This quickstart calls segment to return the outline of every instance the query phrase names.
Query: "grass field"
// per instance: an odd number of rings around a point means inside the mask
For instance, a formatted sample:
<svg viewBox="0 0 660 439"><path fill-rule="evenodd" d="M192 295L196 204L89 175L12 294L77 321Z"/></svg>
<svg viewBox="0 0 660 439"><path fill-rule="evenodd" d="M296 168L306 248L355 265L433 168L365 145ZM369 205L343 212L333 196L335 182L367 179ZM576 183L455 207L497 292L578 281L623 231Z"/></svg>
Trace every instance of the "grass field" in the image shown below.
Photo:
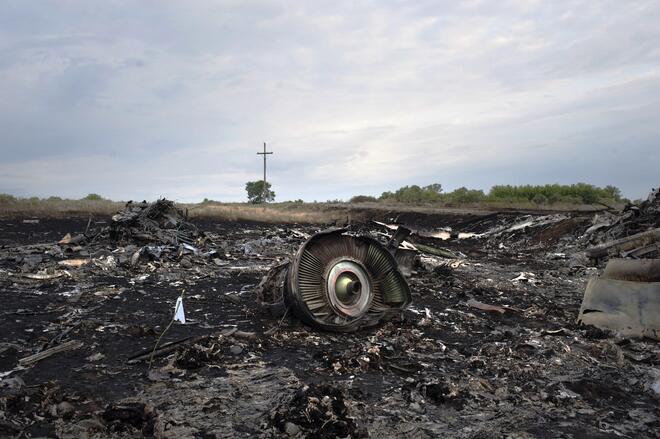
<svg viewBox="0 0 660 439"><path fill-rule="evenodd" d="M271 223L329 224L334 223L342 224L367 218L379 212L414 212L426 214L443 213L453 213L462 214L501 211L515 211L535 213L570 212L591 212L604 209L603 205L565 204L540 205L533 203L479 202L462 204L438 203L416 204L381 202L347 203L307 203L293 202L271 203L264 205L236 203L203 202L205 203L180 203L179 207L187 210L190 218L213 219L228 221L255 221ZM20 199L9 202L0 202L0 217L39 218L61 218L82 216L107 217L120 210L124 206L125 202L105 200L77 200ZM617 205L611 207L622 208Z"/></svg>
<svg viewBox="0 0 660 439"><path fill-rule="evenodd" d="M256 221L270 223L323 223L344 222L348 219L352 219L350 205L334 205L323 203L274 203L266 205L259 205L243 203L212 203L178 203L178 207L187 211L190 218L199 218L232 221ZM0 203L0 217L9 218L61 218L83 216L108 217L122 209L125 203L107 200L48 200L20 199L12 202Z"/></svg>

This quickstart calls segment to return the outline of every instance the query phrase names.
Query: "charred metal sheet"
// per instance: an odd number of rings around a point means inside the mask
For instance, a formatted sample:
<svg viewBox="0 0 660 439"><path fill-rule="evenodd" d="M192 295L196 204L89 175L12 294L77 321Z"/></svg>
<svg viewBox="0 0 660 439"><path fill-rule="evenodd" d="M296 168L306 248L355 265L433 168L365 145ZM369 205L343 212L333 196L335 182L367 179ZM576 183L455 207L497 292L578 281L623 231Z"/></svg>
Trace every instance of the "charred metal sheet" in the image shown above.
<svg viewBox="0 0 660 439"><path fill-rule="evenodd" d="M619 259L609 261L601 278L645 282L660 282L660 259L633 260Z"/></svg>
<svg viewBox="0 0 660 439"><path fill-rule="evenodd" d="M625 335L660 339L660 260L611 260L600 278L592 279L588 283L577 322L618 331Z"/></svg>
<svg viewBox="0 0 660 439"><path fill-rule="evenodd" d="M398 251L399 247L407 237L411 234L411 230L403 226L399 226L395 231L390 240L387 247L390 252L395 256Z"/></svg>

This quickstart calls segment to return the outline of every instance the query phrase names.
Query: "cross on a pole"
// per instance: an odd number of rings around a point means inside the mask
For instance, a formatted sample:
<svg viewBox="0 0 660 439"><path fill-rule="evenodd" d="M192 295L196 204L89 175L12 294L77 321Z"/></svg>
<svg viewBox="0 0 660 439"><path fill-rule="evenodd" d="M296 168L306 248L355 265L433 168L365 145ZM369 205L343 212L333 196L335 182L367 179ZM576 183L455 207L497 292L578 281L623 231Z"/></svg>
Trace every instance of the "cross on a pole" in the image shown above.
<svg viewBox="0 0 660 439"><path fill-rule="evenodd" d="M264 148L263 152L257 152L258 155L263 155L263 173L264 173L263 177L262 198L262 203L265 203L266 201L267 186L266 185L266 161L267 155L272 154L274 153L272 152L267 152L266 149L266 142L264 142Z"/></svg>

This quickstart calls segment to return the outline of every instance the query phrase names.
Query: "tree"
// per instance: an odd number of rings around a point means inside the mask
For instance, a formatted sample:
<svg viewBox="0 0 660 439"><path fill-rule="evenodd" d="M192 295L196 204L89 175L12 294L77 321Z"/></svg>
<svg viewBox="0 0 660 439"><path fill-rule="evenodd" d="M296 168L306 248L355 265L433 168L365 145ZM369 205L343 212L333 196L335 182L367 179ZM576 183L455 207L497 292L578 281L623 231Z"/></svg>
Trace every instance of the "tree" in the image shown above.
<svg viewBox="0 0 660 439"><path fill-rule="evenodd" d="M483 201L485 198L485 193L481 190L468 189L465 187L460 187L449 193L445 194L444 199L450 202L462 204L467 203L474 203Z"/></svg>
<svg viewBox="0 0 660 439"><path fill-rule="evenodd" d="M372 202L376 202L377 200L375 197L367 195L359 195L355 196L350 199L350 203L355 203Z"/></svg>
<svg viewBox="0 0 660 439"><path fill-rule="evenodd" d="M98 195L100 194L93 193L91 193L84 197L83 200L92 201L98 201L103 200L102 196Z"/></svg>
<svg viewBox="0 0 660 439"><path fill-rule="evenodd" d="M532 202L536 204L548 204L548 198L544 195L540 193L538 193L532 198Z"/></svg>
<svg viewBox="0 0 660 439"><path fill-rule="evenodd" d="M423 187L416 185L402 187L393 193L391 192L384 192L379 199L383 200L390 200L403 203L423 203L440 201L441 197L442 188L441 184L436 183Z"/></svg>
<svg viewBox="0 0 660 439"><path fill-rule="evenodd" d="M9 194L1 193L0 194L0 205L11 204L17 202L17 198L14 196Z"/></svg>
<svg viewBox="0 0 660 439"><path fill-rule="evenodd" d="M423 190L432 193L438 194L442 193L443 189L442 190L442 185L438 183L434 183L424 187Z"/></svg>
<svg viewBox="0 0 660 439"><path fill-rule="evenodd" d="M265 190L265 198L264 195L264 180L257 180L259 181L247 182L246 184L246 188L248 200L250 203L257 204L265 202L274 201L275 197L275 192L271 190L271 184L266 181Z"/></svg>
<svg viewBox="0 0 660 439"><path fill-rule="evenodd" d="M611 199L615 201L619 201L622 199L622 195L620 189L616 187L611 185L608 185L603 188L603 191L606 195L606 197Z"/></svg>

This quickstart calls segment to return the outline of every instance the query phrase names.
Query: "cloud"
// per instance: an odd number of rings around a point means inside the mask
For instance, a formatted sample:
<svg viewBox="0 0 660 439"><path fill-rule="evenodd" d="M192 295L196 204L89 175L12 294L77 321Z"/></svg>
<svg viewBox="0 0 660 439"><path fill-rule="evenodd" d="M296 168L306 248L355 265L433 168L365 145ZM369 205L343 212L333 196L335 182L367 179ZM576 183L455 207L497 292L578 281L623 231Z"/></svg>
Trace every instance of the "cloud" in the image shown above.
<svg viewBox="0 0 660 439"><path fill-rule="evenodd" d="M280 199L332 200L360 193L378 194L405 184L441 183L448 188L464 186L488 188L491 184L571 182L618 185L631 197L640 197L657 184L659 130L652 117L660 110L660 8L654 1L460 2L297 2L290 4L260 1L222 2L38 2L8 1L0 6L0 177L0 192L78 197L94 191L116 199L170 197L188 202L208 198L236 201L244 199L244 182L260 178L261 162L256 153L265 139L276 154L269 157L270 178Z"/></svg>

